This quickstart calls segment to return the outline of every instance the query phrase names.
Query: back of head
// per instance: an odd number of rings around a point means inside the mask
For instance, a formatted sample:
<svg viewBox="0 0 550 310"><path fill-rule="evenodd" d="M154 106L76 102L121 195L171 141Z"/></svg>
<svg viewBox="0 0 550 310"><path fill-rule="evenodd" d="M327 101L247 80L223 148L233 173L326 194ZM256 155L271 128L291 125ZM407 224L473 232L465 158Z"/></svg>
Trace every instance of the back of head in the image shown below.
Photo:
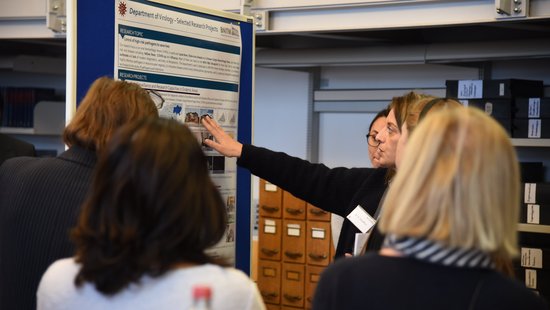
<svg viewBox="0 0 550 310"><path fill-rule="evenodd" d="M83 267L77 277L77 283L92 282L101 293L114 294L144 275L158 276L180 263L201 264L214 261L204 252L207 248L216 244L225 232L227 217L224 203L208 172L206 158L197 139L187 127L174 120L160 119L145 119L125 126L115 135L100 156L89 195L84 204L77 227L73 231L72 236L77 246L76 257Z"/></svg>
<svg viewBox="0 0 550 310"><path fill-rule="evenodd" d="M448 98L442 98L426 97L414 102L410 107L405 122L410 135L414 130L420 121L422 121L428 114L445 109L457 108L463 106L460 102L454 99Z"/></svg>
<svg viewBox="0 0 550 310"><path fill-rule="evenodd" d="M514 149L505 130L493 119L477 109L465 108L463 109L451 109L431 113L421 122L409 141L406 154L384 202L380 228L383 232L400 236L407 236L430 239L451 247L473 248L502 257L510 258L517 254L517 240L516 231L520 188L518 163Z"/></svg>
<svg viewBox="0 0 550 310"><path fill-rule="evenodd" d="M435 97L423 94L412 91L407 93L402 96L397 97L393 97L391 102L389 108L394 110L394 113L396 118L398 129L401 130L401 126L405 121L409 113L409 109L418 101L424 99L432 99Z"/></svg>
<svg viewBox="0 0 550 310"><path fill-rule="evenodd" d="M102 149L117 128L132 120L150 116L158 116L158 111L153 101L147 92L137 84L123 81L116 81L107 77L101 77L94 81L87 93L81 102L73 118L64 130L63 135L64 142L69 146L78 146L87 149L96 151Z"/></svg>

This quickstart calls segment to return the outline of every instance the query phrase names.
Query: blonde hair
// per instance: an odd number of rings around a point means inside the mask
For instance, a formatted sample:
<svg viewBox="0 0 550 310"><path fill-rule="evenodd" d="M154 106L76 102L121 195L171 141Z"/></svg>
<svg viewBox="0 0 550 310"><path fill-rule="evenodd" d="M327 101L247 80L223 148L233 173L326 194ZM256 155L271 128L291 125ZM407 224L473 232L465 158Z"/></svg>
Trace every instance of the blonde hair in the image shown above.
<svg viewBox="0 0 550 310"><path fill-rule="evenodd" d="M155 104L146 90L142 88L137 84L124 81L116 81L107 77L100 77L93 82L85 96L82 100L73 118L63 131L63 141L69 146L76 146L95 151L99 151L104 147L115 131L117 129L131 120L137 120L146 117L158 117L158 111Z"/></svg>
<svg viewBox="0 0 550 310"><path fill-rule="evenodd" d="M496 121L477 109L466 108L438 111L430 114L421 123L412 135L407 147L407 153L386 197L380 222L380 230L385 233L401 236L424 237L451 247L474 248L502 257L510 258L517 255L517 223L519 211L519 200L520 180L518 163L515 151L506 132Z"/></svg>

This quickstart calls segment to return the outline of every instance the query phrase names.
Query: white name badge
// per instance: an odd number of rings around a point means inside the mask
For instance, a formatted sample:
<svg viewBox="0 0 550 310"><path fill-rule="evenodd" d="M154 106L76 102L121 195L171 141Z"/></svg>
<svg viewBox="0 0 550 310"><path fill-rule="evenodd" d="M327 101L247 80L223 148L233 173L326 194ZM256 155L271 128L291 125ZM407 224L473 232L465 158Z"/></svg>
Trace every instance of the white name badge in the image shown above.
<svg viewBox="0 0 550 310"><path fill-rule="evenodd" d="M349 220L363 233L370 231L377 221L372 217L359 205L357 205L357 207L349 214L345 217Z"/></svg>
<svg viewBox="0 0 550 310"><path fill-rule="evenodd" d="M353 252L353 256L357 256L360 255L363 248L367 242L368 239L370 235L370 233L356 233L355 235L354 248Z"/></svg>

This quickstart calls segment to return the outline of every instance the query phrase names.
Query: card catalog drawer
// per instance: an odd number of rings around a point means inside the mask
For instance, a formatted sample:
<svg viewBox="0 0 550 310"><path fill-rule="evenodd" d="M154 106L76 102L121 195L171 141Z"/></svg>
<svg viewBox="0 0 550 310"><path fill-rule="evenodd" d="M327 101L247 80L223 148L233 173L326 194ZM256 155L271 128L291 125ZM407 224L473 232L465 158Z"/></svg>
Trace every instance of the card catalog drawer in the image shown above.
<svg viewBox="0 0 550 310"><path fill-rule="evenodd" d="M305 266L301 264L283 263L282 282L282 291L281 304L284 305L298 307L304 307L304 278Z"/></svg>
<svg viewBox="0 0 550 310"><path fill-rule="evenodd" d="M305 221L293 220L283 220L282 245L283 252L282 256L282 260L286 262L305 263L305 255L306 235L305 237L306 226Z"/></svg>
<svg viewBox="0 0 550 310"><path fill-rule="evenodd" d="M288 192L283 192L283 217L288 219L292 219L305 220L306 216L306 202L294 196Z"/></svg>
<svg viewBox="0 0 550 310"><path fill-rule="evenodd" d="M327 266L330 261L331 232L330 227L330 222L310 221L307 224L306 251L306 259L308 264L322 266Z"/></svg>
<svg viewBox="0 0 550 310"><path fill-rule="evenodd" d="M307 219L310 220L322 221L326 221L330 222L331 218L331 213L323 210L314 206L313 205L308 203L307 206Z"/></svg>
<svg viewBox="0 0 550 310"><path fill-rule="evenodd" d="M274 185L260 178L259 191L259 215L262 216L273 217L280 218L282 213L281 209L282 203L282 196L283 190L277 186Z"/></svg>
<svg viewBox="0 0 550 310"><path fill-rule="evenodd" d="M262 217L259 219L258 246L259 259L280 260L281 258L281 238L282 230L281 219L269 218Z"/></svg>
<svg viewBox="0 0 550 310"><path fill-rule="evenodd" d="M266 304L279 304L281 295L281 264L278 262L259 260L258 263L258 271L257 280L258 288Z"/></svg>
<svg viewBox="0 0 550 310"><path fill-rule="evenodd" d="M319 280L321 274L325 267L306 265L305 288L305 300L306 308L311 308L316 287Z"/></svg>

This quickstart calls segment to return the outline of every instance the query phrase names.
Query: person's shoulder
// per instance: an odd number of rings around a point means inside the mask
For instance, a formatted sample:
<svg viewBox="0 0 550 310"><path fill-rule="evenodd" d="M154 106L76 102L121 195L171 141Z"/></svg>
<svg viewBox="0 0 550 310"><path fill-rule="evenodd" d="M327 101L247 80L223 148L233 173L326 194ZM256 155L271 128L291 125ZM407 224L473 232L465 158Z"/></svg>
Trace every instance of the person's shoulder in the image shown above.
<svg viewBox="0 0 550 310"><path fill-rule="evenodd" d="M491 272L487 278L487 285L483 286L485 291L483 294L486 303L497 303L505 309L513 308L515 305L527 309L548 309L548 305L546 300L528 288L518 280L507 277L497 272Z"/></svg>
<svg viewBox="0 0 550 310"><path fill-rule="evenodd" d="M364 255L354 257L346 258L340 258L335 261L327 267L323 273L327 277L355 277L360 274L372 272L379 270L378 266L384 261L384 257L375 252L371 252Z"/></svg>
<svg viewBox="0 0 550 310"><path fill-rule="evenodd" d="M17 173L25 171L31 166L29 165L36 162L40 162L43 158L33 157L21 156L17 156L19 157L14 157L8 158L0 164L0 172L5 172L11 175L16 172Z"/></svg>
<svg viewBox="0 0 550 310"><path fill-rule="evenodd" d="M46 271L46 273L62 274L66 274L68 273L73 274L77 273L80 267L75 261L74 258L63 258L65 259L60 259L55 261L50 265Z"/></svg>
<svg viewBox="0 0 550 310"><path fill-rule="evenodd" d="M203 272L217 278L222 282L247 284L252 283L252 281L247 274L240 270L232 267L223 267L218 265L210 264L206 264L198 268L203 269Z"/></svg>
<svg viewBox="0 0 550 310"><path fill-rule="evenodd" d="M39 290L42 291L49 288L54 288L64 287L68 284L72 284L74 278L78 272L80 266L75 262L73 258L64 258L66 259L61 259L54 262L47 268L41 279L39 286Z"/></svg>

